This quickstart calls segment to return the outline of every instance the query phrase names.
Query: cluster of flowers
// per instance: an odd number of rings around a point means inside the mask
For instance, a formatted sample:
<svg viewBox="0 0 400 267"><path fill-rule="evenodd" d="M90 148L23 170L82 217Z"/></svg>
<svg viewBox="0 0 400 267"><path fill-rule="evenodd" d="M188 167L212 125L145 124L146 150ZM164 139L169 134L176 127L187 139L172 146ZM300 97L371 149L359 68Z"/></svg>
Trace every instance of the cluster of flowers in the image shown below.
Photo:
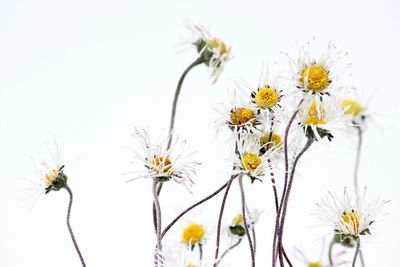
<svg viewBox="0 0 400 267"><path fill-rule="evenodd" d="M154 262L155 266L178 266L193 267L222 265L224 256L240 244L247 237L252 258L251 263L255 267L255 235L254 228L259 219L260 212L247 208L243 186L243 178L248 177L252 184L270 178L274 194L276 213L275 233L273 239L272 266L275 267L279 261L281 266L292 265L283 247L282 238L290 192L298 160L315 142L331 142L337 130L349 128L358 130L362 133L368 116L363 106L355 100L345 97L351 87L344 83L347 70L351 66L342 64L347 54L339 51L331 42L324 53L317 54L313 48L313 41L301 47L298 55L294 58L288 56L290 70L273 78L265 70L261 70L261 78L258 86L250 86L242 80L236 82L236 87L229 102L220 112L220 117L217 121L219 130L229 132L233 158L231 176L224 185L213 193L184 211L162 231L161 224L161 210L158 197L164 184L169 181L174 181L190 189L199 163L194 159L195 155L190 149L186 141L181 141L173 132L176 105L184 77L194 66L203 64L211 69L213 82L216 82L225 65L231 58L231 47L219 39L213 36L202 26L190 25L195 37L192 43L196 49L198 57L185 71L178 85L174 100L169 133L164 141L159 144L152 143L147 130L135 129L133 136L140 141L143 153L136 153L136 160L143 166L142 173L129 181L141 178L150 178L153 182L154 210L154 219L157 241ZM380 199L366 204L365 195L360 196L356 187L355 199L351 198L345 188L343 198L331 193L318 204L318 212L320 219L331 227L333 234L333 243L357 249L353 261L354 266L360 247L360 236L371 234L370 227L382 210L385 202ZM206 226L199 222L192 222L184 227L181 234L182 251L177 251L162 247L162 239L171 227L184 215L222 191L225 192L219 216L216 220L216 248L214 256L203 256L203 250L208 231ZM225 228L229 241L225 251L220 253L221 222L225 205L226 197L234 180L238 180L241 192L242 209ZM43 161L41 175L44 180L46 193L68 187L64 167L58 158L53 164ZM329 254L329 263L321 262L305 262L308 267L335 266L335 260ZM276 187L276 174L278 169L284 169L281 190Z"/></svg>

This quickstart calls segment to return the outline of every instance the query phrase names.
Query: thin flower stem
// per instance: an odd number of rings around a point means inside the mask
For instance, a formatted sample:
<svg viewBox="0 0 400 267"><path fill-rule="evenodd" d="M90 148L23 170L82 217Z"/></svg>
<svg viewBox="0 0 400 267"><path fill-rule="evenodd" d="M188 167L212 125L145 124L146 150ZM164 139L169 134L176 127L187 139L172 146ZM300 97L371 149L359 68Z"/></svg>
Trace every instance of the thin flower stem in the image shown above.
<svg viewBox="0 0 400 267"><path fill-rule="evenodd" d="M218 263L216 264L220 264L219 263L229 252L240 244L243 239L244 238L240 238L238 241L231 246L223 253L222 254Z"/></svg>
<svg viewBox="0 0 400 267"><path fill-rule="evenodd" d="M238 175L232 175L229 180L226 186L226 188L221 205L218 221L217 227L216 240L216 247L214 261L215 259L214 267L216 267L218 260L217 262L219 252L220 244L220 238L221 228L222 218L225 206L226 201L231 185L233 181L237 176Z"/></svg>
<svg viewBox="0 0 400 267"><path fill-rule="evenodd" d="M268 158L267 162L270 170L271 182L273 190L276 213L278 213L279 205L279 203L277 191L274 172L273 167L271 161L272 160ZM273 115L271 118L271 121L269 133L269 137L267 145L266 150L269 150L273 134L273 129L275 118ZM283 245L282 248L283 254L285 259L289 265L289 266L293 266L292 265L285 251ZM254 243L254 249L256 252L255 236L253 237Z"/></svg>
<svg viewBox="0 0 400 267"><path fill-rule="evenodd" d="M180 78L178 82L173 101L171 114L170 121L169 133L170 135L167 146L167 149L169 149L171 145L172 139L172 135L171 135L174 128L175 119L176 115L176 111L178 99L180 94L183 82L186 76L189 72L192 69L196 66L201 64L205 62L204 61L201 56L199 57L185 69Z"/></svg>
<svg viewBox="0 0 400 267"><path fill-rule="evenodd" d="M201 64L205 62L204 61L201 57L199 58L198 58L186 68L180 77L176 88L172 105L172 109L171 113L169 131L169 136L167 146L167 150L170 149L172 141L172 133L174 128L178 99L180 94L184 79L190 71L192 69L196 66ZM154 203L153 204L153 217L154 229L158 228L157 227L156 214ZM157 194L160 195L163 185L163 183L160 183L157 189Z"/></svg>
<svg viewBox="0 0 400 267"><path fill-rule="evenodd" d="M68 193L70 198L67 214L67 218L66 220L68 229L73 243L75 249L78 254L80 261L83 267L86 267L86 265L80 250L78 246L77 242L72 229L70 225L70 216L73 199L73 195L72 191L68 185L66 184L65 183L64 187Z"/></svg>
<svg viewBox="0 0 400 267"><path fill-rule="evenodd" d="M159 199L157 193L157 186L158 182L155 180L154 179L152 189L156 213L156 231L157 243L156 247L157 251L161 253L162 252L161 239L161 211Z"/></svg>
<svg viewBox="0 0 400 267"><path fill-rule="evenodd" d="M182 212L170 223L167 226L163 231L161 235L161 237L162 239L165 235L174 224L183 216L188 212L194 208L198 206L217 195L219 193L225 188L226 188L229 182L227 182L217 190L211 194L194 204Z"/></svg>
<svg viewBox="0 0 400 267"><path fill-rule="evenodd" d="M243 222L245 230L248 240L251 256L252 265L250 266L255 267L255 255L253 245L248 227L246 216L246 206L245 195L243 185L243 176L240 176L239 179L239 185L241 197L242 207Z"/></svg>
<svg viewBox="0 0 400 267"><path fill-rule="evenodd" d="M285 169L285 173L284 186L278 211L276 217L274 234L273 243L272 264L272 267L276 267L277 253L277 245L276 247L277 240L280 230L279 222L280 220L280 215L282 210L282 206L285 196L288 180L289 167L288 156L288 136L290 128L297 115L298 114L300 105L304 102L303 98L299 103L296 109L292 115L285 130L284 141L284 147Z"/></svg>
<svg viewBox="0 0 400 267"><path fill-rule="evenodd" d="M283 260L282 247L282 241L284 225L286 217L288 203L291 190L293 184L294 176L297 164L302 155L308 150L314 141L314 139L309 137L305 145L301 151L299 152L294 160L287 189L286 195L284 201L284 202L280 204L283 205L282 215L281 218L279 235L278 240L278 252L281 264L282 264Z"/></svg>
<svg viewBox="0 0 400 267"><path fill-rule="evenodd" d="M275 181L273 168L271 163L271 159L269 157L268 159L268 165L270 169L271 182L273 190L274 196L275 205L276 209L276 212L278 212L279 203ZM275 116L273 115L271 118L271 122L270 126L268 142L267 145L266 150L269 150L270 148L270 144L272 140L273 132L273 128L275 120Z"/></svg>
<svg viewBox="0 0 400 267"><path fill-rule="evenodd" d="M362 139L362 134L363 134L362 130L360 126L356 126L356 128L358 132L358 143L357 148L355 165L354 172L354 188L357 199L359 196L359 190L358 179L358 175L360 160L361 155Z"/></svg>
<svg viewBox="0 0 400 267"><path fill-rule="evenodd" d="M359 250L359 254L360 262L362 267L365 267L365 263L363 253L361 249Z"/></svg>
<svg viewBox="0 0 400 267"><path fill-rule="evenodd" d="M252 230L253 246L254 256L256 256L256 247L257 249L256 236L255 225L253 225Z"/></svg>
<svg viewBox="0 0 400 267"><path fill-rule="evenodd" d="M202 245L200 242L198 246L199 248L199 258L201 262L203 258L203 250Z"/></svg>
<svg viewBox="0 0 400 267"><path fill-rule="evenodd" d="M352 267L355 267L356 262L358 255L360 247L360 240L358 237L357 242L356 249L353 260L352 265Z"/></svg>
<svg viewBox="0 0 400 267"><path fill-rule="evenodd" d="M329 246L328 257L330 266L333 266L333 259L332 257L333 247L335 244L336 243L334 239L331 240L333 241L331 241Z"/></svg>

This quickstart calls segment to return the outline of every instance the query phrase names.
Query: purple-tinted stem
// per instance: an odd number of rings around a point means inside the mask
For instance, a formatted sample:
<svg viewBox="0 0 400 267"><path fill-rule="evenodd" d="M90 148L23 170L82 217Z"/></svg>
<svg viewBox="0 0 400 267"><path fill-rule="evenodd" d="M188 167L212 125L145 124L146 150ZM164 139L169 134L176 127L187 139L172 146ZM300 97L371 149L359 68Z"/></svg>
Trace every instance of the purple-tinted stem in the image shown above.
<svg viewBox="0 0 400 267"><path fill-rule="evenodd" d="M71 209L73 201L73 195L72 191L68 185L66 184L65 183L64 187L68 193L70 198L70 199L67 212L67 218L66 223L67 221L67 227L70 234L71 239L73 243L75 249L79 257L81 263L83 267L86 267L86 265L80 250L78 245L74 234L70 224L70 219Z"/></svg>
<svg viewBox="0 0 400 267"><path fill-rule="evenodd" d="M303 98L299 103L295 111L292 115L285 130L284 141L284 149L285 169L285 173L284 186L278 211L276 217L274 234L273 243L272 264L272 267L276 266L277 253L276 248L277 250L276 242L277 244L277 239L280 229L279 223L280 219L281 209L282 211L282 205L285 197L288 180L289 167L288 158L288 136L290 128L297 115L298 114L300 105L304 102ZM282 263L281 264L283 267Z"/></svg>
<svg viewBox="0 0 400 267"><path fill-rule="evenodd" d="M183 216L188 212L194 208L198 206L217 195L220 192L225 188L226 188L229 182L227 182L217 190L211 194L201 200L189 207L178 215L172 222L167 225L167 226L163 231L161 235L161 238L165 237L164 236L175 223Z"/></svg>
<svg viewBox="0 0 400 267"><path fill-rule="evenodd" d="M245 195L243 185L243 178L241 175L239 178L239 185L240 189L242 206L242 210L243 222L247 238L248 238L249 248L250 248L251 258L252 267L255 267L255 254L252 241L248 227L246 216L246 206Z"/></svg>
<svg viewBox="0 0 400 267"><path fill-rule="evenodd" d="M282 240L284 225L286 217L288 203L291 190L293 183L294 176L297 164L302 155L308 150L314 141L314 139L309 137L305 145L302 150L298 153L293 163L292 167L289 181L285 198L283 203L281 203L281 207L283 205L282 213L281 218L279 229L278 244L278 250L279 258L282 265L283 260L282 247Z"/></svg>
<svg viewBox="0 0 400 267"><path fill-rule="evenodd" d="M215 259L214 267L216 267L218 263L218 258L220 243L221 223L226 201L232 182L237 176L238 175L232 175L228 182L226 186L225 194L224 194L220 209L217 227L216 247L214 261Z"/></svg>
<svg viewBox="0 0 400 267"><path fill-rule="evenodd" d="M170 120L169 135L167 147L167 150L170 149L172 141L172 134L174 127L175 119L176 115L176 111L178 99L180 94L183 82L186 76L192 68L205 62L203 60L200 56L200 58L198 58L186 68L180 77L177 86L174 96ZM154 227L155 231L157 229L156 210L155 204L153 202L153 219ZM157 196L158 194L159 196L163 186L163 182L158 185L157 192Z"/></svg>

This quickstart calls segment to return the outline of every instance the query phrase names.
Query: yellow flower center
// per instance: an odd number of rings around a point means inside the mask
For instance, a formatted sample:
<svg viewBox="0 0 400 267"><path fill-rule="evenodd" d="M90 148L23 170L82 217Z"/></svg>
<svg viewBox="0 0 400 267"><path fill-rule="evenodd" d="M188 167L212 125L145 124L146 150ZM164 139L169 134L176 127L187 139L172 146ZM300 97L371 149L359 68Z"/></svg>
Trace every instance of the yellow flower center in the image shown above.
<svg viewBox="0 0 400 267"><path fill-rule="evenodd" d="M247 123L250 122L255 119L255 115L253 111L247 108L240 107L231 113L231 123L235 125L242 125Z"/></svg>
<svg viewBox="0 0 400 267"><path fill-rule="evenodd" d="M345 110L345 113L349 115L357 116L358 115L364 111L364 107L357 101L352 99L343 99L342 101L342 105Z"/></svg>
<svg viewBox="0 0 400 267"><path fill-rule="evenodd" d="M182 241L187 245L191 244L192 245L193 245L201 241L203 237L205 232L203 226L198 224L192 224L190 225L184 229L182 236Z"/></svg>
<svg viewBox="0 0 400 267"><path fill-rule="evenodd" d="M253 153L244 153L242 161L243 168L249 171L254 171L261 163L261 158L257 155Z"/></svg>
<svg viewBox="0 0 400 267"><path fill-rule="evenodd" d="M323 68L322 66L316 65L310 65L312 66L307 66L303 68L300 74L300 83L305 87L315 92L319 92L322 91L327 88L330 82L329 79L328 75L328 71Z"/></svg>
<svg viewBox="0 0 400 267"><path fill-rule="evenodd" d="M58 175L59 174L59 170L55 169L52 169L50 172L45 174L44 177L45 179L48 184L52 184Z"/></svg>
<svg viewBox="0 0 400 267"><path fill-rule="evenodd" d="M306 117L305 124L311 125L309 124L316 125L326 124L326 122L324 118L323 118L325 115L325 109L320 105L317 111L317 105L315 101L310 105L308 112L307 119Z"/></svg>
<svg viewBox="0 0 400 267"><path fill-rule="evenodd" d="M308 267L323 267L323 265L319 262L310 262L309 264L308 262Z"/></svg>
<svg viewBox="0 0 400 267"><path fill-rule="evenodd" d="M196 267L196 265L189 263L189 264L185 266L187 267Z"/></svg>
<svg viewBox="0 0 400 267"><path fill-rule="evenodd" d="M239 215L236 215L232 221L232 224L235 225L240 225L243 221L243 215L241 214L237 214Z"/></svg>
<svg viewBox="0 0 400 267"><path fill-rule="evenodd" d="M217 38L213 38L212 40L211 38L210 44L214 49L218 49L219 50L219 54L222 55L226 54L228 52L228 48L226 44L224 42Z"/></svg>
<svg viewBox="0 0 400 267"><path fill-rule="evenodd" d="M261 108L265 109L266 108L271 108L275 106L278 102L279 100L279 96L277 92L273 89L269 87L265 87L261 89L255 94L255 101L257 105Z"/></svg>
<svg viewBox="0 0 400 267"><path fill-rule="evenodd" d="M280 135L276 134L273 132L271 137L271 133L270 132L266 132L263 136L260 137L260 141L261 145L266 145L269 141L269 147L277 149L280 149L282 146L282 138Z"/></svg>
<svg viewBox="0 0 400 267"><path fill-rule="evenodd" d="M171 162L169 158L161 156L155 156L151 161L151 165L152 169L158 173L167 173L171 168Z"/></svg>
<svg viewBox="0 0 400 267"><path fill-rule="evenodd" d="M358 213L353 210L350 212L348 212L344 211L342 216L342 220L347 223L351 224L355 233L358 233L359 231L360 222L359 224L360 215Z"/></svg>

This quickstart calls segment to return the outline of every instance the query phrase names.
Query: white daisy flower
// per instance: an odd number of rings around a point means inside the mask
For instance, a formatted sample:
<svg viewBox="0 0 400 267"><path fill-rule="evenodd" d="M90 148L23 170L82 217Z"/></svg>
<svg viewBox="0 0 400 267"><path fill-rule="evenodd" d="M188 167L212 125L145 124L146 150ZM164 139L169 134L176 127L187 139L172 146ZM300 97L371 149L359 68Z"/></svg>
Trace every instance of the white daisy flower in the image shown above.
<svg viewBox="0 0 400 267"><path fill-rule="evenodd" d="M270 149L263 152L263 148L267 145L261 145L260 139L257 135L249 134L244 135L238 135L236 142L237 147L235 153L234 164L235 168L234 173L246 175L250 178L253 183L256 179L261 181L266 174L269 166L268 158L274 163L273 159L277 156L276 150Z"/></svg>
<svg viewBox="0 0 400 267"><path fill-rule="evenodd" d="M298 117L300 121L299 124L301 127L304 134L309 138L313 138L316 140L320 140L326 136L330 142L333 137L332 132L339 129L344 129L351 125L351 117L344 112L344 110L336 98L332 97L333 98L328 98L321 102L313 101L305 101L301 106L298 113Z"/></svg>
<svg viewBox="0 0 400 267"><path fill-rule="evenodd" d="M261 127L262 121L259 110L250 105L249 100L239 95L235 89L229 97L231 100L230 105L222 104L217 108L217 112L221 115L216 121L217 131L220 131L221 128L229 128L233 133L236 136L237 133L253 133L259 131Z"/></svg>
<svg viewBox="0 0 400 267"><path fill-rule="evenodd" d="M211 68L212 72L213 84L217 81L227 61L231 60L231 47L224 42L217 38L211 35L207 29L200 25L187 24L189 31L190 29L194 36L193 44L196 48L199 56L207 66Z"/></svg>
<svg viewBox="0 0 400 267"><path fill-rule="evenodd" d="M280 109L282 104L281 101L283 97L281 87L281 82L279 78L272 79L268 73L268 71L264 65L261 72L259 81L258 85L250 85L244 80L239 78L235 80L236 86L246 97L250 98L250 102L253 107L259 110L266 115L268 119L276 113L278 109Z"/></svg>
<svg viewBox="0 0 400 267"><path fill-rule="evenodd" d="M367 193L365 189L363 196L354 200L351 199L345 187L343 195L341 198L334 194L329 192L328 196L319 203L317 203L318 209L318 216L320 220L332 227L336 235L340 238L339 242L349 242L349 238L355 241L362 235L371 234L371 226L382 212L386 202L379 199L375 199L367 204L365 197Z"/></svg>
<svg viewBox="0 0 400 267"><path fill-rule="evenodd" d="M60 147L55 140L52 144L46 142L44 150L39 153L40 160L36 164L37 168L37 172L41 180L40 184L42 184L45 189L46 194L52 191L58 191L66 185L67 181L67 177L63 171L65 166L62 164L61 157L61 151Z"/></svg>
<svg viewBox="0 0 400 267"><path fill-rule="evenodd" d="M136 129L132 135L138 139L142 147L143 152L142 154L136 153L136 161L143 166L143 170L139 171L139 176L127 181L129 182L141 178L150 178L161 182L165 182L172 179L178 183L186 186L187 187L193 184L192 176L196 174L195 167L200 164L192 159L195 153L190 151L186 141L179 142L178 138L174 136L171 137L173 141L169 149L167 149L167 144L169 137L159 144L152 144L148 133L145 129L140 130Z"/></svg>
<svg viewBox="0 0 400 267"><path fill-rule="evenodd" d="M313 40L300 48L299 54L296 59L290 59L291 74L289 78L292 84L300 90L305 98L311 98L315 101L320 101L324 95L336 95L345 89L350 88L343 84L345 73L351 64L344 65L340 62L348 54L338 50L332 42L329 43L326 51L320 54L316 54L314 40Z"/></svg>

